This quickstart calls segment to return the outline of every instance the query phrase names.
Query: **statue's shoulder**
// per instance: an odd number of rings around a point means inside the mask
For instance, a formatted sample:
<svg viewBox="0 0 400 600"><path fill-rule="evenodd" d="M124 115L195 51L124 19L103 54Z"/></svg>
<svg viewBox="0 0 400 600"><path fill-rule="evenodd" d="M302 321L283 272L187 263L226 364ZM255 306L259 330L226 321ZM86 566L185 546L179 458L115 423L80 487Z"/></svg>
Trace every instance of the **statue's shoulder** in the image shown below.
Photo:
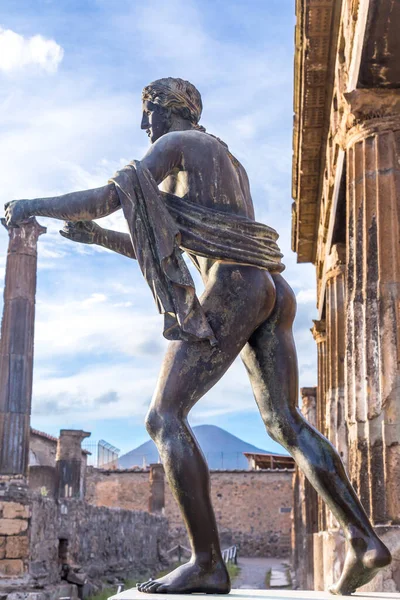
<svg viewBox="0 0 400 600"><path fill-rule="evenodd" d="M152 145L147 154L151 155L153 160L164 160L167 156L169 161L181 160L183 155L189 160L196 157L200 154L204 153L211 154L215 153L213 146L214 141L206 134L202 132L194 130L187 131L177 131L169 132L163 135L155 142Z"/></svg>
<svg viewBox="0 0 400 600"><path fill-rule="evenodd" d="M162 137L157 140L156 144L167 146L185 146L192 145L196 146L200 144L204 144L211 145L215 143L216 139L204 132L197 130L185 130L183 131L174 131L166 133Z"/></svg>

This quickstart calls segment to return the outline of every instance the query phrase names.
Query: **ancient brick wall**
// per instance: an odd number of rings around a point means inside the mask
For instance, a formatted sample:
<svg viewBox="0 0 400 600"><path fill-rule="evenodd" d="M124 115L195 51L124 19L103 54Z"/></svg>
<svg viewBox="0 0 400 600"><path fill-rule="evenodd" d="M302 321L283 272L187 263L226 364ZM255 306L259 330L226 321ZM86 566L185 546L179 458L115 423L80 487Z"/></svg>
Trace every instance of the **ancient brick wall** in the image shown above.
<svg viewBox="0 0 400 600"><path fill-rule="evenodd" d="M167 521L163 516L141 511L132 511L93 506L85 502L71 500L65 503L66 511L61 510L60 527L60 536L69 540L68 549L68 563L80 565L93 578L108 575L117 576L150 569L158 569L160 565L160 556L166 548L167 532Z"/></svg>
<svg viewBox="0 0 400 600"><path fill-rule="evenodd" d="M0 502L0 578L22 577L26 572L28 563L29 539L28 534L31 509L29 505L19 499L16 501L9 500Z"/></svg>
<svg viewBox="0 0 400 600"><path fill-rule="evenodd" d="M9 482L0 478L0 589L5 590L12 586L43 587L58 583L70 573L79 573L82 581L87 580L96 584L104 577L125 578L134 574L147 573L151 570L160 570L160 559L168 547L168 522L163 516L141 511L132 511L93 506L82 500L76 499L57 500L53 497L44 497L28 488L22 481L8 478Z"/></svg>
<svg viewBox="0 0 400 600"><path fill-rule="evenodd" d="M291 488L292 472L264 471L211 471L212 498L223 548L237 543L243 556L286 556L290 550L292 493ZM87 502L102 506L111 506L132 509L148 510L150 492L149 471L105 471L89 468L87 478ZM178 507L167 484L165 484L165 506L164 513L169 523L169 544L172 548L177 542L187 546L187 539Z"/></svg>
<svg viewBox="0 0 400 600"><path fill-rule="evenodd" d="M164 517L140 511L131 511L92 506L83 501L72 499L57 501L53 499L37 496L33 499L31 508L32 514L30 536L30 554L29 573L39 585L46 585L60 581L62 564L66 564L82 572L95 582L104 577L126 577L133 573L146 572L150 569L160 569L160 554L166 549L165 544L167 537L167 522Z"/></svg>
<svg viewBox="0 0 400 600"><path fill-rule="evenodd" d="M148 510L150 493L149 470L138 471L128 470L114 471L116 470L109 471L88 467L86 481L86 501L95 506L116 507L128 510Z"/></svg>
<svg viewBox="0 0 400 600"><path fill-rule="evenodd" d="M292 472L256 471L212 471L211 476L211 492L222 548L238 545L241 556L285 556L290 553L291 513L286 511L292 508ZM170 524L170 538L172 546L179 542L187 544L187 539L178 507L167 485L165 495L165 514Z"/></svg>

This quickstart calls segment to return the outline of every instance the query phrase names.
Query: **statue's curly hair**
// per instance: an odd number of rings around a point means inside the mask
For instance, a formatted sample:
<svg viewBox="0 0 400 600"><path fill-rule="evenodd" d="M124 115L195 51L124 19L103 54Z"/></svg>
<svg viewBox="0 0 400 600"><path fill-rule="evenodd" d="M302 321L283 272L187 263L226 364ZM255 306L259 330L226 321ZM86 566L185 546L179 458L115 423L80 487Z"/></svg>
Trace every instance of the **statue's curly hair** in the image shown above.
<svg viewBox="0 0 400 600"><path fill-rule="evenodd" d="M142 101L148 100L166 110L166 112L177 114L186 120L190 121L194 128L201 131L205 131L204 127L198 125L201 115L203 106L200 93L195 86L188 81L178 78L173 78L169 77L156 80L145 87L142 93Z"/></svg>
<svg viewBox="0 0 400 600"><path fill-rule="evenodd" d="M228 145L218 137L208 133L204 127L199 124L203 107L200 93L195 86L188 81L178 78L173 78L169 77L156 80L145 87L142 93L142 100L151 102L165 111L165 118L167 122L170 121L172 112L191 122L193 129L206 133L217 140L228 150ZM233 156L229 153L230 157L235 160Z"/></svg>

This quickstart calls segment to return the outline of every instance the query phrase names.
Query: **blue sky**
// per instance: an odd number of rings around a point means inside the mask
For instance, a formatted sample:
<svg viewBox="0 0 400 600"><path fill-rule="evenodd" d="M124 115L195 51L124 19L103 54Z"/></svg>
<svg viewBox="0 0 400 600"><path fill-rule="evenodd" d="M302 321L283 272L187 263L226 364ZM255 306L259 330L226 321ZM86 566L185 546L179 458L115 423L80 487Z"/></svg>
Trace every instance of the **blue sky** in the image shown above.
<svg viewBox="0 0 400 600"><path fill-rule="evenodd" d="M257 218L278 229L287 267L285 275L297 295L298 309L295 331L299 357L301 387L316 384L316 353L310 330L315 313L315 273L312 265L297 265L295 255L290 251L294 9L294 0L80 0L3 0L0 15L0 77L1 127L0 160L2 167L1 204L10 199L50 196L103 185L116 170L134 158L140 160L149 145L146 134L140 130L142 87L158 77L173 76L190 80L202 93L204 109L201 124L224 140L248 171ZM127 452L147 439L143 423L167 342L162 337L163 320L156 311L152 298L135 262L98 248L74 244L59 236L60 221L39 219L49 229L39 242L39 252L32 426L57 436L59 428L82 428L92 432L93 441L103 438ZM215 423L249 442L266 449L278 448L266 435L242 364L238 360L217 386L192 411L191 424ZM4 229L0 233L0 286L4 284L5 257L8 238ZM104 226L126 231L121 213L102 220ZM202 285L196 277L199 294Z"/></svg>

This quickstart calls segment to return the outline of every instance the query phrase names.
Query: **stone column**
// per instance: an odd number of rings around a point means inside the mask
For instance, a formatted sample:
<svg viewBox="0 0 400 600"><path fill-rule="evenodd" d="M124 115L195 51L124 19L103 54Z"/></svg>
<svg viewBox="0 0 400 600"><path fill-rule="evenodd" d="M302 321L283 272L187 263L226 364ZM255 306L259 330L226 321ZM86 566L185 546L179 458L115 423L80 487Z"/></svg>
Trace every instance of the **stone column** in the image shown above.
<svg viewBox="0 0 400 600"><path fill-rule="evenodd" d="M165 486L164 469L162 463L150 464L150 474L149 478L150 486L149 511L151 513L159 512L163 512L165 507Z"/></svg>
<svg viewBox="0 0 400 600"><path fill-rule="evenodd" d="M35 304L37 261L37 241L39 236L46 232L46 228L39 225L35 219L31 218L20 226L7 228L9 235L9 243L6 266L4 301L0 346L0 475L16 475L26 478L28 466L33 364Z"/></svg>
<svg viewBox="0 0 400 600"><path fill-rule="evenodd" d="M348 250L346 360L347 382L347 416L349 423L350 474L365 507L375 524L399 522L400 514L400 256L400 117L387 116L363 121L349 132L347 142L347 243ZM353 108L353 115L360 121L364 110L372 111L374 94L368 99L364 92L362 106Z"/></svg>
<svg viewBox="0 0 400 600"><path fill-rule="evenodd" d="M300 475L300 497L302 509L302 518L304 535L302 549L302 556L301 560L303 564L303 575L302 588L310 590L314 588L314 537L318 530L318 497L317 493L309 482L301 472ZM317 387L301 388L302 406L302 412L305 417L312 426L316 427L317 407Z"/></svg>
<svg viewBox="0 0 400 600"><path fill-rule="evenodd" d="M61 430L57 448L56 465L58 476L58 494L59 498L83 498L82 479L82 464L86 465L86 461L83 461L81 444L83 440L92 434L81 430Z"/></svg>
<svg viewBox="0 0 400 600"><path fill-rule="evenodd" d="M311 331L317 344L318 370L317 403L316 401L316 427L322 434L326 435L326 394L328 375L327 361L326 322L324 318L318 321L314 321L314 326ZM326 508L322 498L318 497L318 530L323 532L326 528Z"/></svg>
<svg viewBox="0 0 400 600"><path fill-rule="evenodd" d="M313 427L317 427L317 401L318 387L306 387L300 389L302 404L301 411L303 415L307 420Z"/></svg>
<svg viewBox="0 0 400 600"><path fill-rule="evenodd" d="M347 465L347 427L345 419L345 372L344 368L345 354L345 312L344 308L346 248L344 244L335 244L332 249L327 261L326 286L326 342L327 364L326 417L326 435L338 451L345 465Z"/></svg>

